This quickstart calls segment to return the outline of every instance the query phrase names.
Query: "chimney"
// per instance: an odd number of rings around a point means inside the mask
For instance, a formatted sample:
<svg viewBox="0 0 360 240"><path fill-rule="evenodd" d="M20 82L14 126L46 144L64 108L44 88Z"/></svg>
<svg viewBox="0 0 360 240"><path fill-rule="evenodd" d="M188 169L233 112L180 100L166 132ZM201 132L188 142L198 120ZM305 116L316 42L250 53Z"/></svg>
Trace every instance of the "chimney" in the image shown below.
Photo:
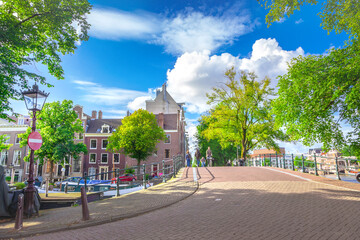
<svg viewBox="0 0 360 240"><path fill-rule="evenodd" d="M97 111L93 110L92 113L91 119L96 119L97 113Z"/></svg>
<svg viewBox="0 0 360 240"><path fill-rule="evenodd" d="M127 110L127 116L130 116L131 115L129 110Z"/></svg>
<svg viewBox="0 0 360 240"><path fill-rule="evenodd" d="M164 128L164 114L163 113L159 113L158 116L158 124L163 130Z"/></svg>
<svg viewBox="0 0 360 240"><path fill-rule="evenodd" d="M102 112L101 109L98 113L98 119L102 119Z"/></svg>

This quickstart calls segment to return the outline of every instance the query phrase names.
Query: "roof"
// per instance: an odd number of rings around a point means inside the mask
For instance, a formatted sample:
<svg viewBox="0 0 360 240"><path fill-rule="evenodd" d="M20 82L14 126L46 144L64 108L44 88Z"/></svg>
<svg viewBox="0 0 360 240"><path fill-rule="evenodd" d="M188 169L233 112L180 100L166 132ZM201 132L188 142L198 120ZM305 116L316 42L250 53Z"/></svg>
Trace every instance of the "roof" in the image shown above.
<svg viewBox="0 0 360 240"><path fill-rule="evenodd" d="M103 125L109 125L110 127L110 133L114 131L117 127L121 125L122 121L121 119L96 119L92 120L88 120L87 123L86 133L100 133Z"/></svg>

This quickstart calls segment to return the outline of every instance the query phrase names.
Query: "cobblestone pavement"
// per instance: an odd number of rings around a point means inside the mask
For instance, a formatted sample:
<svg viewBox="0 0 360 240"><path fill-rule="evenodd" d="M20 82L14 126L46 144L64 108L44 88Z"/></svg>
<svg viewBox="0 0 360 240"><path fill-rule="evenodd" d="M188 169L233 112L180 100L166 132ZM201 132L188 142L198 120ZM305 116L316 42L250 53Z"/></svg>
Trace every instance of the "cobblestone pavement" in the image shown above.
<svg viewBox="0 0 360 240"><path fill-rule="evenodd" d="M360 215L360 186L351 186L345 183L338 184L340 181L330 180L302 173L294 173L290 171L277 169L253 167L214 167L212 168L200 168L196 171L201 185L197 192L184 200L170 206L135 217L101 225L37 236L30 239L174 239L315 239L358 239L360 235L360 225L357 220ZM192 171L188 171L188 178L192 178Z"/></svg>
<svg viewBox="0 0 360 240"><path fill-rule="evenodd" d="M19 231L14 231L14 221L2 223L0 223L0 239L7 238L16 238L29 236L37 234L59 231L63 232L71 229L75 229L87 226L97 225L140 215L150 211L168 206L184 199L194 193L197 189L198 185L194 184L193 179L185 176L182 178L178 178L163 184L157 185L146 190L143 190L126 195L89 203L88 205L91 219L88 221L82 221L82 210L81 206L52 209L40 211L40 216L29 219L24 219L23 228Z"/></svg>

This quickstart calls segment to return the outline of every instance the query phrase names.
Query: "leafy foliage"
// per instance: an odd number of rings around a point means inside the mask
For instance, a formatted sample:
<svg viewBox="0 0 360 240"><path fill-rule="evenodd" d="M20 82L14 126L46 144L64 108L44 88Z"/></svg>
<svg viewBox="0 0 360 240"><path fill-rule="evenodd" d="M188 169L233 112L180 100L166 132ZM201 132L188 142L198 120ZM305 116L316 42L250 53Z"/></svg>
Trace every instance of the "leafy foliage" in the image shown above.
<svg viewBox="0 0 360 240"><path fill-rule="evenodd" d="M197 132L196 137L198 142L198 146L201 154L205 159L206 157L206 152L209 146L210 146L214 160L213 162L213 166L224 166L229 159L232 160L236 158L237 156L237 151L236 146L230 145L226 147L223 148L220 144L218 139L212 139L208 140L204 137L203 133L208 127L208 125L201 119L199 120L199 124L197 127Z"/></svg>
<svg viewBox="0 0 360 240"><path fill-rule="evenodd" d="M360 95L359 97L360 85L359 79L360 73L360 48L359 44L354 44L345 48L333 50L327 55L299 57L292 60L287 74L279 77L278 90L279 97L273 102L274 112L278 123L286 127L287 133L291 136L293 140L300 140L306 145L311 145L317 142L322 142L324 149L334 148L341 149L345 143L356 146L360 141L360 118L359 114L360 106ZM353 131L344 136L340 123L345 123L352 127Z"/></svg>
<svg viewBox="0 0 360 240"><path fill-rule="evenodd" d="M0 135L0 152L4 150L8 150L12 145L13 144L8 144L4 143L11 137L9 137L6 135Z"/></svg>
<svg viewBox="0 0 360 240"><path fill-rule="evenodd" d="M359 157L360 141L359 95L360 57L359 35L360 31L360 5L358 0L325 0L320 14L323 28L329 32L334 31L338 33L344 32L349 35L349 39L342 48L329 50L328 54L318 56L314 55L293 59L289 66L288 73L279 78L279 97L274 103L274 112L276 116L276 122L286 127L287 132L293 140L300 140L306 145L311 145L316 142L321 142L325 150L332 148L340 149L346 145L351 147ZM258 0L267 8L271 8L266 18L268 24L278 20L286 15L290 16L295 10L299 10L305 4L318 4L318 0L271 0ZM345 136L342 130L341 124L349 126L352 130Z"/></svg>
<svg viewBox="0 0 360 240"><path fill-rule="evenodd" d="M29 80L41 83L50 87L43 76L25 70L23 66L32 64L36 61L47 66L49 73L58 79L63 79L64 72L60 64L61 60L59 54L63 54L73 53L76 48L76 42L88 40L87 31L90 25L87 23L85 15L90 12L91 6L87 0L2 0L0 6L0 118L7 118L5 111L12 111L9 102L10 99L21 99L20 89L29 89Z"/></svg>
<svg viewBox="0 0 360 240"><path fill-rule="evenodd" d="M325 0L322 5L322 10L319 14L322 20L322 27L329 32L333 30L337 33L345 32L353 38L358 38L360 31L360 10L359 1L355 0ZM289 17L289 16L293 14L295 10L299 10L305 4L317 4L320 2L317 0L270 0L258 0L264 7L270 10L266 17L266 21L269 26L272 22L277 21L284 17L285 15Z"/></svg>
<svg viewBox="0 0 360 240"><path fill-rule="evenodd" d="M34 152L35 158L40 160L40 164L43 164L44 159L50 161L51 165L51 173L54 164L61 163L69 163L70 157L74 158L78 158L81 153L87 153L87 148L85 144L81 143L74 143L74 137L76 134L84 132L81 122L73 108L73 102L70 100L63 100L61 103L59 102L46 103L43 109L37 117L37 124L36 126L39 130L43 140L43 143L40 149ZM21 139L20 146L25 146L27 143L28 136L32 131L30 126L25 133L20 135ZM29 161L29 153L24 159L25 161Z"/></svg>
<svg viewBox="0 0 360 240"><path fill-rule="evenodd" d="M109 143L107 146L107 150L115 152L121 152L137 160L138 166L140 166L141 161L145 161L147 157L151 155L156 151L156 147L157 143L161 140L165 140L165 135L164 130L160 127L158 125L154 114L150 113L143 109L139 109L129 116L125 117L122 121L122 125L119 126L116 130L109 138Z"/></svg>
<svg viewBox="0 0 360 240"><path fill-rule="evenodd" d="M236 73L232 67L225 74L229 79L224 88L213 88L213 94L207 94L209 100L208 104L217 103L211 110L209 116L203 116L203 121L209 126L203 133L207 140L218 139L221 146L226 149L232 142L234 146L241 145L241 157L246 159L249 151L255 148L262 146L279 150L278 144L274 140L287 140L283 132L275 127L273 117L270 113L270 101L268 98L273 95L273 91L269 87L270 79L266 78L260 82L256 81L256 77L254 73L240 72L239 82L235 80Z"/></svg>

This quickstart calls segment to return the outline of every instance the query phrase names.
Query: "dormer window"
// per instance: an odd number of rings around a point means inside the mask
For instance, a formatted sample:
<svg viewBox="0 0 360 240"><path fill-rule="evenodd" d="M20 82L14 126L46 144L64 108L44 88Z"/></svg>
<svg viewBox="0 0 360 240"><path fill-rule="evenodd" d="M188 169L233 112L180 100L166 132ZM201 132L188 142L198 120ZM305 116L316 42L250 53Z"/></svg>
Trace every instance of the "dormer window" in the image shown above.
<svg viewBox="0 0 360 240"><path fill-rule="evenodd" d="M103 125L102 128L101 132L104 133L110 133L109 129L109 125Z"/></svg>

